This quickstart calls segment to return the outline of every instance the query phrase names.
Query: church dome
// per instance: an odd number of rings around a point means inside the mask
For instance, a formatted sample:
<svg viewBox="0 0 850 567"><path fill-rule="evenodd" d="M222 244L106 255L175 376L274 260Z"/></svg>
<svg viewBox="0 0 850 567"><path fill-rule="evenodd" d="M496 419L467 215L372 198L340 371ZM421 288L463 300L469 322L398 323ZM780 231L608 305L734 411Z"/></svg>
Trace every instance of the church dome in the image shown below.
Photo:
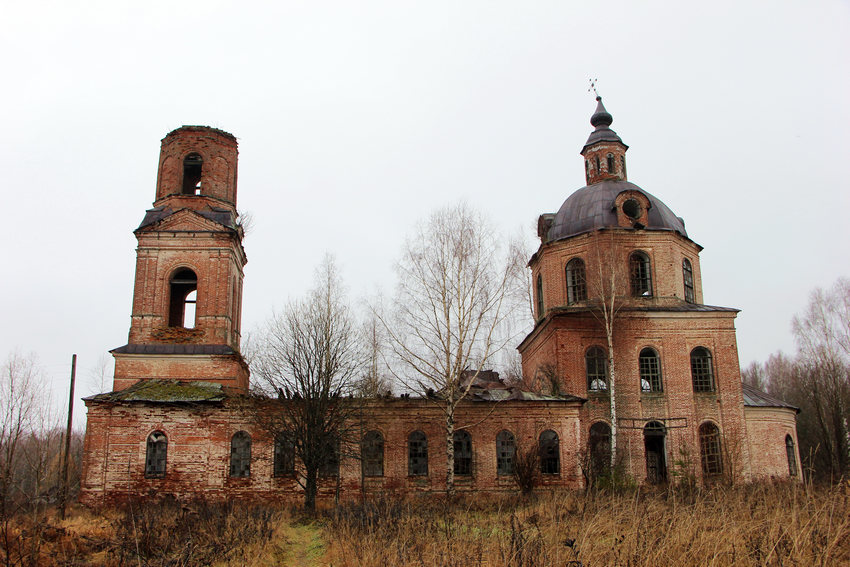
<svg viewBox="0 0 850 567"><path fill-rule="evenodd" d="M618 196L625 192L638 192L645 196L648 201L646 226L640 227L646 230L672 231L687 237L683 219L675 215L662 201L630 182L616 179L609 179L581 188L569 196L555 215L548 233L547 241L560 240L591 231L606 228L623 226L619 223L616 202Z"/></svg>

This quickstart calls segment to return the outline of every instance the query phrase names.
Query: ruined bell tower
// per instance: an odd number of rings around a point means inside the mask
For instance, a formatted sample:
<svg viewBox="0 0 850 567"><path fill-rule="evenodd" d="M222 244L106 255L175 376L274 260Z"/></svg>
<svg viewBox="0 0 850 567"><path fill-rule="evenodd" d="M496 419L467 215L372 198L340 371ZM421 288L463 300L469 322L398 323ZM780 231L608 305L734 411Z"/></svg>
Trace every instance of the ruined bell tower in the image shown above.
<svg viewBox="0 0 850 567"><path fill-rule="evenodd" d="M243 232L236 209L238 152L236 137L226 132L206 126L184 126L171 132L162 140L155 201L134 233L138 241L132 312L128 343L111 351L115 359L114 390L121 390L141 380L166 379L215 382L235 391L248 391L248 369L240 353L240 334L243 270L247 260L242 244Z"/></svg>

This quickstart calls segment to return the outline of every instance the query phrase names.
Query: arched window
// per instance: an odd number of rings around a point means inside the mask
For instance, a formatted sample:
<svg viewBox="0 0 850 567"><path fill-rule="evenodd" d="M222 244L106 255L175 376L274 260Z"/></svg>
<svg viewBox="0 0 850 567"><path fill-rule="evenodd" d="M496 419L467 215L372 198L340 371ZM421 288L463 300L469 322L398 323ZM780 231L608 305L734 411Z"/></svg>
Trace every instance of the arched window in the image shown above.
<svg viewBox="0 0 850 567"><path fill-rule="evenodd" d="M607 362L606 353L601 347L593 346L588 349L585 355L588 390L593 391L604 391L608 389Z"/></svg>
<svg viewBox="0 0 850 567"><path fill-rule="evenodd" d="M610 174L614 174L615 172L615 161L614 156L612 153L608 153L607 156L607 165L608 173Z"/></svg>
<svg viewBox="0 0 850 567"><path fill-rule="evenodd" d="M573 304L587 299L587 293L585 265L582 259L578 258L574 258L567 263L565 270L567 289L567 300L568 304Z"/></svg>
<svg viewBox="0 0 850 567"><path fill-rule="evenodd" d="M362 472L364 477L380 477L384 475L384 439L381 433L373 430L368 432L364 437L361 446L361 454Z"/></svg>
<svg viewBox="0 0 850 567"><path fill-rule="evenodd" d="M340 459L340 441L336 438L330 438L325 441L323 448L322 462L319 467L319 476L324 477L335 477L339 475Z"/></svg>
<svg viewBox="0 0 850 567"><path fill-rule="evenodd" d="M682 265L683 269L684 293L686 302L693 303L695 302L694 284L692 266L689 260L685 258Z"/></svg>
<svg viewBox="0 0 850 567"><path fill-rule="evenodd" d="M697 347L692 350L690 355L692 378L693 388L694 392L713 392L715 388L712 365L712 359L710 351L703 347Z"/></svg>
<svg viewBox="0 0 850 567"><path fill-rule="evenodd" d="M167 437L160 431L154 431L148 436L146 450L145 473L145 478L164 478L166 474L167 446Z"/></svg>
<svg viewBox="0 0 850 567"><path fill-rule="evenodd" d="M538 318L542 318L544 314L543 286L542 280L542 276L538 274L536 283L537 301L537 314Z"/></svg>
<svg viewBox="0 0 850 567"><path fill-rule="evenodd" d="M497 470L497 475L512 475L514 472L514 467L516 451L516 444L514 435L507 430L503 430L496 436Z"/></svg>
<svg viewBox="0 0 850 567"><path fill-rule="evenodd" d="M785 442L789 473L789 476L796 477L798 473L797 464L795 445L793 438L789 435L786 435Z"/></svg>
<svg viewBox="0 0 850 567"><path fill-rule="evenodd" d="M652 296L651 266L649 256L642 252L635 252L630 255L630 279L632 296L638 297L643 296Z"/></svg>
<svg viewBox="0 0 850 567"><path fill-rule="evenodd" d="M251 447L251 437L246 431L239 431L233 435L231 442L230 471L230 476L236 478L245 478L250 477Z"/></svg>
<svg viewBox="0 0 850 567"><path fill-rule="evenodd" d="M622 155L621 156L622 176L625 180L627 176L626 171L626 162L625 157L626 156Z"/></svg>
<svg viewBox="0 0 850 567"><path fill-rule="evenodd" d="M273 476L278 477L288 476L294 474L295 470L295 456L294 445L290 436L285 434L281 434L276 437L274 445L274 449Z"/></svg>
<svg viewBox="0 0 850 567"><path fill-rule="evenodd" d="M453 437L454 461L454 474L461 476L472 475L472 447L471 436L467 430L455 431Z"/></svg>
<svg viewBox="0 0 850 567"><path fill-rule="evenodd" d="M610 470L611 450L611 428L606 422L597 422L592 425L589 431L588 444L589 471L591 479L595 479L605 474Z"/></svg>
<svg viewBox="0 0 850 567"><path fill-rule="evenodd" d="M421 431L413 431L408 438L408 475L413 476L428 476L428 451L426 435Z"/></svg>
<svg viewBox="0 0 850 567"><path fill-rule="evenodd" d="M538 447L541 473L555 475L559 474L560 470L560 462L559 439L557 433L552 430L546 430L541 433L539 437Z"/></svg>
<svg viewBox="0 0 850 567"><path fill-rule="evenodd" d="M644 348L639 355L639 369L641 385L641 391L646 392L662 392L662 381L659 356L653 348Z"/></svg>
<svg viewBox="0 0 850 567"><path fill-rule="evenodd" d="M598 173L602 172L601 171L601 166L599 156L597 155L595 159L596 171Z"/></svg>
<svg viewBox="0 0 850 567"><path fill-rule="evenodd" d="M201 182L203 162L203 158L197 153L191 153L184 158L183 167L183 173L182 194L189 195L201 195Z"/></svg>
<svg viewBox="0 0 850 567"><path fill-rule="evenodd" d="M702 468L704 475L716 475L722 473L722 465L721 444L719 431L716 425L709 422L705 422L698 429Z"/></svg>
<svg viewBox="0 0 850 567"><path fill-rule="evenodd" d="M170 283L169 326L176 327L194 328L195 324L196 306L197 277L191 269L183 268L178 270L171 276Z"/></svg>

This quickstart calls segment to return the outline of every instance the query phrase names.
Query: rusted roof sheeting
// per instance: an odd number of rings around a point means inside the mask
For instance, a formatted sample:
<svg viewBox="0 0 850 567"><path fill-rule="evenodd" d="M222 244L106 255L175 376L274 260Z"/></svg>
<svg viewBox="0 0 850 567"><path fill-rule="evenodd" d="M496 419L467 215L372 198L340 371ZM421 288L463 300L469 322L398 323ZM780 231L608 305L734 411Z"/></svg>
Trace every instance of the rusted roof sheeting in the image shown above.
<svg viewBox="0 0 850 567"><path fill-rule="evenodd" d="M744 399L744 405L750 407L776 407L792 409L799 413L799 408L769 395L761 390L746 384L742 384L743 395Z"/></svg>

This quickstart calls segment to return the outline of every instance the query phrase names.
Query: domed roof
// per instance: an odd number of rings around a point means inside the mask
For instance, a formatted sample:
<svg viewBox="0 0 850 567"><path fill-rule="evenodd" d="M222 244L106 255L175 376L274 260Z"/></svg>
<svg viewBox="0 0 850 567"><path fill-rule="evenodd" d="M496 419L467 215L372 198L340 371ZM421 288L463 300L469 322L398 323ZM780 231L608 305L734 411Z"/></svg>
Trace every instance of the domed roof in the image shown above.
<svg viewBox="0 0 850 567"><path fill-rule="evenodd" d="M546 240L550 242L566 238L590 231L610 227L619 227L615 201L618 195L625 191L639 191L649 199L648 223L644 230L661 230L672 231L687 237L683 219L677 216L660 200L634 184L627 181L612 179L586 186L576 191L568 197L554 217Z"/></svg>

